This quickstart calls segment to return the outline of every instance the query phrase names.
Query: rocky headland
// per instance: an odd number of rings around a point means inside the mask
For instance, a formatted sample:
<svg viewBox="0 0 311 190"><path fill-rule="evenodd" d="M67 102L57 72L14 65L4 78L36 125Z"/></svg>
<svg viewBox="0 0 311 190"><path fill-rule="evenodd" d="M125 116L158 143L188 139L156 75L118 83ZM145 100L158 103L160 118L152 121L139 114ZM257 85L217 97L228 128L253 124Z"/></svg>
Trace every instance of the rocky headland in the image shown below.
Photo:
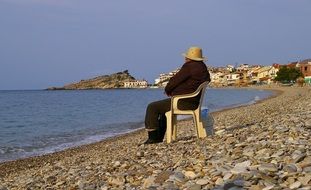
<svg viewBox="0 0 311 190"><path fill-rule="evenodd" d="M0 189L97 189L101 190L112 189L157 189L170 190L187 189L191 190L210 189L235 190L244 189L260 190L281 189L288 189L311 190L311 142L310 138L311 132L311 87L279 87L275 86L267 89L276 90L277 96L271 98L252 105L245 106L213 113L215 121L215 135L202 139L197 139L192 121L188 120L179 122L177 140L170 144L162 143L150 145L141 145L147 135L145 131L141 130L92 144L70 149L60 152L43 156L8 162L0 164Z"/></svg>
<svg viewBox="0 0 311 190"><path fill-rule="evenodd" d="M109 75L104 75L89 79L79 81L79 82L68 84L62 87L51 87L46 90L76 90L95 89L104 89L119 88L124 86L124 82L135 80L135 78L129 74L128 70L124 70L126 71L111 74Z"/></svg>

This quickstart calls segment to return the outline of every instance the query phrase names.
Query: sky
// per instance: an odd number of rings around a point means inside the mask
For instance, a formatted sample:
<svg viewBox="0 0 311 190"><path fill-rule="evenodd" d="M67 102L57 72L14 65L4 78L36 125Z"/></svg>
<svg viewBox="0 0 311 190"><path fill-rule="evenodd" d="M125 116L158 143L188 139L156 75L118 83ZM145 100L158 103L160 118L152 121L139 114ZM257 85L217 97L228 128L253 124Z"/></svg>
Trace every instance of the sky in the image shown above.
<svg viewBox="0 0 311 190"><path fill-rule="evenodd" d="M146 79L149 83L153 83L160 73L166 73L180 67L184 61L182 54L191 46L198 46L202 48L204 56L208 57L206 64L214 67L246 63L250 64L270 65L274 63L285 63L311 58L311 14L310 10L311 0L198 0L194 1L184 0L159 0L155 1L137 0L0 0L0 90L33 89L43 89L53 86L60 86L101 75L110 74L126 70L137 79Z"/></svg>

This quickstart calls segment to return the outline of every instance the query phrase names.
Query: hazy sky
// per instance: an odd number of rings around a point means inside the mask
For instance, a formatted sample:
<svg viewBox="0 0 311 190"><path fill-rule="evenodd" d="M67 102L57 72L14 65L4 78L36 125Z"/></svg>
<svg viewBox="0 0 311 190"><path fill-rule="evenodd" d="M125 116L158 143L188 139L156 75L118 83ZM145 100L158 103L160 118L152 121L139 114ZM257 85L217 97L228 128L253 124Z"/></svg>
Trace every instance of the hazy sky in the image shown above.
<svg viewBox="0 0 311 190"><path fill-rule="evenodd" d="M208 57L207 65L218 66L239 63L270 65L275 62L285 63L302 59L311 58L311 0L198 0L194 1L184 0L160 0L154 1L140 0L0 0L0 89L41 89L52 86L61 86L65 84L101 75L122 71L128 69L131 74L138 79L146 79L151 84L160 73L168 72L179 67L184 63L181 54L187 50L189 46L195 45L203 47L204 55Z"/></svg>

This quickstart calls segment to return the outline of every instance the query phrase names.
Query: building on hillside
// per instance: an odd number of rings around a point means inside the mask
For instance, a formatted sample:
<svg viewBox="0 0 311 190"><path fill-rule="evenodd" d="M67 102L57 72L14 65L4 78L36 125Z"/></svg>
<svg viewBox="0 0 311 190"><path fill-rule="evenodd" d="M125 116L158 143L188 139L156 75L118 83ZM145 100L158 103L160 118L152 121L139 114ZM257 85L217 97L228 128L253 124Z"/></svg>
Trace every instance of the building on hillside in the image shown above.
<svg viewBox="0 0 311 190"><path fill-rule="evenodd" d="M227 84L228 86L232 86L237 85L240 79L240 74L238 73L232 73L225 75L225 76L227 80Z"/></svg>
<svg viewBox="0 0 311 190"><path fill-rule="evenodd" d="M212 86L219 87L223 86L227 86L227 78L225 76L226 74L222 72L218 72L214 73L215 72L210 72L211 83L210 81L209 85Z"/></svg>
<svg viewBox="0 0 311 190"><path fill-rule="evenodd" d="M287 68L297 68L295 69L299 68L298 61L294 62L291 62L285 66L287 66Z"/></svg>
<svg viewBox="0 0 311 190"><path fill-rule="evenodd" d="M299 70L300 70L303 75L305 79L306 84L307 83L310 83L311 71L311 59L306 59L302 61L300 61L292 62L286 65L289 68L295 68Z"/></svg>
<svg viewBox="0 0 311 190"><path fill-rule="evenodd" d="M236 69L238 71L250 70L249 69L249 64L243 64L239 65Z"/></svg>
<svg viewBox="0 0 311 190"><path fill-rule="evenodd" d="M311 76L311 59L308 59L304 60L298 63L297 65L299 66L300 70L304 77L308 77Z"/></svg>
<svg viewBox="0 0 311 190"><path fill-rule="evenodd" d="M227 65L226 68L229 72L233 72L235 69L236 68L232 65Z"/></svg>
<svg viewBox="0 0 311 190"><path fill-rule="evenodd" d="M128 81L124 82L124 88L147 88L148 84L146 80L131 80L133 81Z"/></svg>
<svg viewBox="0 0 311 190"><path fill-rule="evenodd" d="M260 83L264 83L269 84L274 80L277 75L276 75L279 69L277 67L271 66L265 66L260 68L259 68L253 71L252 73L251 80L253 84Z"/></svg>

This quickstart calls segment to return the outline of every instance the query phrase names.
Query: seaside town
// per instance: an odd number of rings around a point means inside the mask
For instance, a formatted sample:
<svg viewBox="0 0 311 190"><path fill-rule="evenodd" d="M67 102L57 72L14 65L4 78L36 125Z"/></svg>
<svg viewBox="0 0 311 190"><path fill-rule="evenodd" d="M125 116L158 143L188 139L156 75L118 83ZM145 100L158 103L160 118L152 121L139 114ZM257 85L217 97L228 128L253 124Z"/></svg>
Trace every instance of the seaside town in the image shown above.
<svg viewBox="0 0 311 190"><path fill-rule="evenodd" d="M276 78L281 67L296 69L303 75L299 77L298 76L297 81L285 81L289 84L296 83L300 85L311 85L311 59L306 59L299 61L291 62L287 64L274 63L270 66L254 65L249 64L231 65L230 64L224 67L208 67L211 77L211 81L209 85L212 87L217 87L236 86L236 87L253 85L268 84L278 83ZM177 69L168 73L161 73L158 78L156 78L153 85L148 84L147 80L132 80L124 83L124 88L146 88L149 86L153 88L165 87L169 79L175 75L180 69Z"/></svg>

